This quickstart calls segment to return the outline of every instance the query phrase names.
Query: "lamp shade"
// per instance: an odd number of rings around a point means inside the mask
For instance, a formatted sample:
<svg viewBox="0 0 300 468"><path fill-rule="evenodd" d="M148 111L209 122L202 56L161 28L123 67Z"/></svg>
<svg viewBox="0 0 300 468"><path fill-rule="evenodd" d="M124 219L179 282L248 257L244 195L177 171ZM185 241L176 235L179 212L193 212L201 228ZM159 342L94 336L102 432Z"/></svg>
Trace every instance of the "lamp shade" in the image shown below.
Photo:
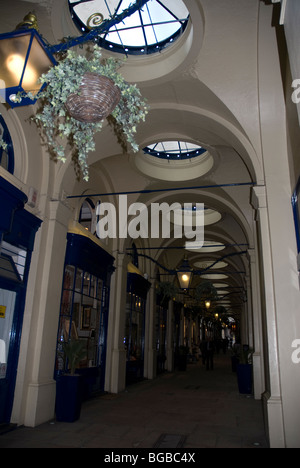
<svg viewBox="0 0 300 468"><path fill-rule="evenodd" d="M185 258L182 264L178 270L177 275L181 290L182 289L189 289L191 283L192 277L192 271L190 267L187 259Z"/></svg>
<svg viewBox="0 0 300 468"><path fill-rule="evenodd" d="M21 98L21 102L16 98L19 93L26 93L31 92L34 96L39 92L42 87L38 80L42 74L47 72L52 65L57 64L54 58L49 52L46 45L39 34L35 29L23 29L0 35L0 98L2 102L6 102L12 107L24 106L36 102L28 98Z"/></svg>

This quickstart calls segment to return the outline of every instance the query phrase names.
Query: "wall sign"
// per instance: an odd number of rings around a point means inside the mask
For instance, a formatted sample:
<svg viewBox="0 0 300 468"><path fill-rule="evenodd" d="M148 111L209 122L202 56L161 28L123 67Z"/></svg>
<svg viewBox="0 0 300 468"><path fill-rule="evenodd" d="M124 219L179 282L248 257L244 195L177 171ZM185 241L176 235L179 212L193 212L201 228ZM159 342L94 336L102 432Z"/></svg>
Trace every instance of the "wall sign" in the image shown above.
<svg viewBox="0 0 300 468"><path fill-rule="evenodd" d="M6 310L6 306L1 306L0 304L0 318L5 318Z"/></svg>

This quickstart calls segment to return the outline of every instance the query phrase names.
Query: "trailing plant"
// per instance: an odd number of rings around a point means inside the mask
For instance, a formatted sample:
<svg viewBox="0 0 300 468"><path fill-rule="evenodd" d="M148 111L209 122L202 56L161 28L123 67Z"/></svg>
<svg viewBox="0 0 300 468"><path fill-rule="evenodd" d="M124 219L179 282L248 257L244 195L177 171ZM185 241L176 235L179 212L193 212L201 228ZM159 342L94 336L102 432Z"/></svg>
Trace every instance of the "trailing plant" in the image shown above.
<svg viewBox="0 0 300 468"><path fill-rule="evenodd" d="M252 358L254 350L247 345L244 345L240 347L239 359L239 363L242 364L252 364Z"/></svg>
<svg viewBox="0 0 300 468"><path fill-rule="evenodd" d="M169 300L175 297L178 292L178 288L176 287L174 283L168 282L159 282L157 285L157 293L162 297L161 302L162 305L167 298Z"/></svg>
<svg viewBox="0 0 300 468"><path fill-rule="evenodd" d="M1 148L5 151L7 149L8 145L1 137L0 140L0 148Z"/></svg>
<svg viewBox="0 0 300 468"><path fill-rule="evenodd" d="M195 294L195 299L199 301L208 300L212 301L216 301L218 297L217 289L215 288L211 282L207 281L201 283L196 287Z"/></svg>
<svg viewBox="0 0 300 468"><path fill-rule="evenodd" d="M36 97L29 92L26 96L32 99L40 98L42 106L32 119L44 130L50 148L61 162L66 162L66 139L76 151L76 156L83 175L83 179L87 181L89 178L87 157L89 152L95 151L94 135L102 129L103 121L92 123L81 122L70 116L66 108L66 103L70 94L80 94L80 87L84 73L88 72L95 73L112 79L119 88L121 93L120 101L111 114L114 122L114 127L119 129L123 135L136 153L139 149L135 139L138 122L144 121L149 109L139 90L136 85L127 83L123 77L118 71L123 62L111 57L103 59L101 48L95 44L90 59L69 49L62 59L45 74L40 77L40 83L45 86Z"/></svg>

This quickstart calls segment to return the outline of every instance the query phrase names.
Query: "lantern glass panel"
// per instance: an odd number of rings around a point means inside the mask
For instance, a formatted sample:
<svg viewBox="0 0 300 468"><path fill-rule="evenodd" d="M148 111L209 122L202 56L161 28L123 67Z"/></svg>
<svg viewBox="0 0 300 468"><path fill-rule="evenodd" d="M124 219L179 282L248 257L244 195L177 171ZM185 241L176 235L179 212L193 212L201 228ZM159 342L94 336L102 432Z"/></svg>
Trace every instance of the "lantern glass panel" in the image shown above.
<svg viewBox="0 0 300 468"><path fill-rule="evenodd" d="M27 34L0 40L0 89L9 88L13 88L21 86L25 92L31 92L35 95L42 86L38 81L40 76L48 71L52 63L36 37L33 37L32 43L30 48L30 42L32 33ZM29 46L30 50L25 71L23 76L23 71Z"/></svg>

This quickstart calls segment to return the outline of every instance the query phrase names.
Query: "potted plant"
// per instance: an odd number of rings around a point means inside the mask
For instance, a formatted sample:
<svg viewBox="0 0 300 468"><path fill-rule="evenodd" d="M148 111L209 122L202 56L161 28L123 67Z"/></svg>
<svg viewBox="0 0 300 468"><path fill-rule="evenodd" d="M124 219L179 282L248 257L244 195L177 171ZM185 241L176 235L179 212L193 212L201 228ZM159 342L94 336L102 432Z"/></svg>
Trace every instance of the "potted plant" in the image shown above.
<svg viewBox="0 0 300 468"><path fill-rule="evenodd" d="M94 134L102 129L104 119L108 116L122 142L127 141L136 153L139 149L134 137L137 130L137 126L140 121L144 121L148 111L148 107L137 86L126 82L118 70L123 62L111 57L103 59L101 49L95 44L90 58L70 50L58 62L56 66L51 67L47 73L41 76L40 81L44 86L38 95L42 106L36 113L33 119L44 131L50 149L59 161L66 162L66 140L70 143L75 152L74 157L78 163L82 173L83 179L87 181L89 177L87 157L89 152L95 150ZM37 99L32 94L28 92L27 97Z"/></svg>
<svg viewBox="0 0 300 468"><path fill-rule="evenodd" d="M237 375L239 392L242 394L252 394L252 359L253 351L248 345L244 345L240 347L239 360L237 367Z"/></svg>
<svg viewBox="0 0 300 468"><path fill-rule="evenodd" d="M62 374L57 377L56 386L56 420L62 422L73 422L79 419L81 410L82 398L82 376L77 374L76 373L76 369L79 365L80 361L86 358L85 343L77 339L72 339L68 342L64 342L62 346L62 356L69 369L68 372Z"/></svg>

